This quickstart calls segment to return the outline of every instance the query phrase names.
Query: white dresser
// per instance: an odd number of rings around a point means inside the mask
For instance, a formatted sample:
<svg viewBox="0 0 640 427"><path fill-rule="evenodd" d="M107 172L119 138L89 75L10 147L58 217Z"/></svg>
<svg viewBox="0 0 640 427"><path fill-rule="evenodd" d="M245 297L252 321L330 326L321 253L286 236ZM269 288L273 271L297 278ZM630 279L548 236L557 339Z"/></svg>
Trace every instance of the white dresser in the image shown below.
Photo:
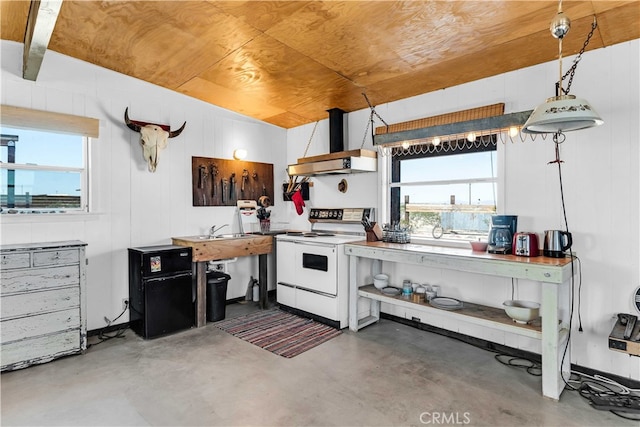
<svg viewBox="0 0 640 427"><path fill-rule="evenodd" d="M86 328L86 264L85 251L86 243L79 241L64 241L24 244L4 245L0 247L1 252L0 335L1 344L0 361L2 371L24 368L34 364L44 363L59 357L83 352L86 348L87 337Z"/></svg>

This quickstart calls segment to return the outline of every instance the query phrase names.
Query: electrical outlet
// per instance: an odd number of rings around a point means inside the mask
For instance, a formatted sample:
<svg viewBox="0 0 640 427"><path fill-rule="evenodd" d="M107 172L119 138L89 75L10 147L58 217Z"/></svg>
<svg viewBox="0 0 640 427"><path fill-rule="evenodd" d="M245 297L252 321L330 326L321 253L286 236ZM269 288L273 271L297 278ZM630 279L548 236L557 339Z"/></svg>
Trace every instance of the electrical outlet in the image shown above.
<svg viewBox="0 0 640 427"><path fill-rule="evenodd" d="M218 263L213 265L213 270L219 272L224 272L224 264Z"/></svg>
<svg viewBox="0 0 640 427"><path fill-rule="evenodd" d="M129 299L127 298L123 298L122 301L122 310L126 310L129 306Z"/></svg>

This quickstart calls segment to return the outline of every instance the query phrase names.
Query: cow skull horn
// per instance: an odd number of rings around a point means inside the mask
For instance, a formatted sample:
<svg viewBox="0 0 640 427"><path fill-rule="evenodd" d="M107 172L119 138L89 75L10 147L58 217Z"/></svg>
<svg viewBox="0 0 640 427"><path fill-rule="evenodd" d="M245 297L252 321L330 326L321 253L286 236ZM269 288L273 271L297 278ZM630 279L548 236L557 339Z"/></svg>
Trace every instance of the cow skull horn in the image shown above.
<svg viewBox="0 0 640 427"><path fill-rule="evenodd" d="M128 106L125 110L124 117L126 125L132 130L136 132L140 132L141 128L142 127L134 123L129 119L128 114Z"/></svg>
<svg viewBox="0 0 640 427"><path fill-rule="evenodd" d="M181 133L184 129L186 125L186 121L185 121L182 126L178 129L174 131L170 131L169 134L168 138L172 138L177 136L181 134Z"/></svg>
<svg viewBox="0 0 640 427"><path fill-rule="evenodd" d="M181 134L186 125L186 120L178 130L171 131L169 126L130 120L128 114L128 106L124 114L125 124L133 131L140 133L140 143L142 147L144 159L147 161L150 172L155 172L158 161L158 152L167 146L167 139L175 137Z"/></svg>

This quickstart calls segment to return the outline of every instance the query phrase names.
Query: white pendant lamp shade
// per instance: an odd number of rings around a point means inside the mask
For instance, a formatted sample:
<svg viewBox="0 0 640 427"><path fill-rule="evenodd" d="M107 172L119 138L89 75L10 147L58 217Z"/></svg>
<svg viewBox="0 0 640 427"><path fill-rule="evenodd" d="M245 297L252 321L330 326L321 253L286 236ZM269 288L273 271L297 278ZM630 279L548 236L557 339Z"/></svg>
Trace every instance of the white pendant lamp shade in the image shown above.
<svg viewBox="0 0 640 427"><path fill-rule="evenodd" d="M538 106L533 112L523 127L522 132L532 134L554 133L578 130L601 125L604 122L597 113L586 100L577 98L573 95L564 95L548 98L545 103Z"/></svg>

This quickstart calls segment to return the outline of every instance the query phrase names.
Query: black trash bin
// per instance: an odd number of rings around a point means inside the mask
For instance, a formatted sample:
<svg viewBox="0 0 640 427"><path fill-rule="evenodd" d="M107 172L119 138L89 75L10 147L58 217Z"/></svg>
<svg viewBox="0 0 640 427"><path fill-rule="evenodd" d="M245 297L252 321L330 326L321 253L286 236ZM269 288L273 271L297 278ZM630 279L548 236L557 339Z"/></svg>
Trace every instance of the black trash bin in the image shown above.
<svg viewBox="0 0 640 427"><path fill-rule="evenodd" d="M207 321L213 322L225 319L226 300L227 286L231 276L225 273L216 271L207 272L206 306Z"/></svg>

